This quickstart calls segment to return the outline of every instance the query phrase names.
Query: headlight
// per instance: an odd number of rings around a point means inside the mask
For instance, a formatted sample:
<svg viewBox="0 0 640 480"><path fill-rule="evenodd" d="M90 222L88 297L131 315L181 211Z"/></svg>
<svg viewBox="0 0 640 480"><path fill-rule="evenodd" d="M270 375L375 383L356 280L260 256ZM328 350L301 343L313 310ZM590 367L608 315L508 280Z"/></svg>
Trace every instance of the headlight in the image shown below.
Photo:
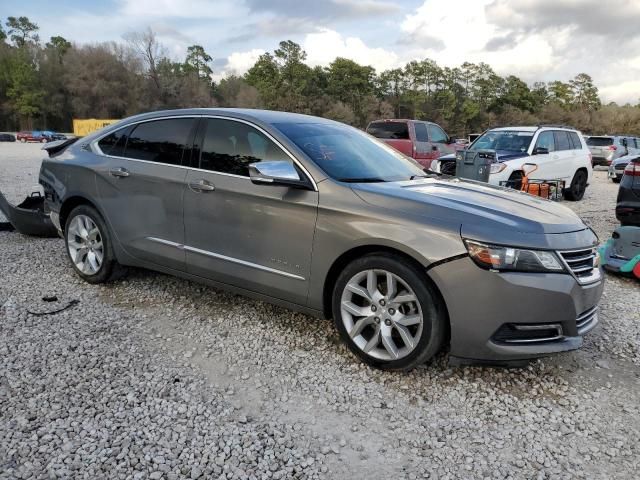
<svg viewBox="0 0 640 480"><path fill-rule="evenodd" d="M507 167L505 163L492 163L490 167L490 174L500 173L501 172L507 168L505 167Z"/></svg>
<svg viewBox="0 0 640 480"><path fill-rule="evenodd" d="M539 272L561 272L565 270L555 253L548 251L532 250L485 244L469 240L464 240L468 252L473 261L481 268L502 271Z"/></svg>

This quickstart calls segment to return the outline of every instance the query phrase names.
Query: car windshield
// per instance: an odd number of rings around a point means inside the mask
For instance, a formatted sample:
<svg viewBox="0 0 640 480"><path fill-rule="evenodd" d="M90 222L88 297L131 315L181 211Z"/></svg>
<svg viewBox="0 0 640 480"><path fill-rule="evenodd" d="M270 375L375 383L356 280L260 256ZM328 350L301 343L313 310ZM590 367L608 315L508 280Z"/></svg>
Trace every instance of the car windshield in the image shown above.
<svg viewBox="0 0 640 480"><path fill-rule="evenodd" d="M406 180L413 177L424 175L422 168L412 160L376 139L352 127L337 124L285 123L273 124L279 130L307 155L325 172L332 178L340 181L351 182L373 182Z"/></svg>
<svg viewBox="0 0 640 480"><path fill-rule="evenodd" d="M613 138L609 137L589 137L586 142L588 146L609 146L613 145Z"/></svg>
<svg viewBox="0 0 640 480"><path fill-rule="evenodd" d="M501 131L490 131L486 132L476 139L476 141L470 146L469 150L475 151L488 149L495 150L517 152L527 152L533 138L533 132L521 131L499 130Z"/></svg>

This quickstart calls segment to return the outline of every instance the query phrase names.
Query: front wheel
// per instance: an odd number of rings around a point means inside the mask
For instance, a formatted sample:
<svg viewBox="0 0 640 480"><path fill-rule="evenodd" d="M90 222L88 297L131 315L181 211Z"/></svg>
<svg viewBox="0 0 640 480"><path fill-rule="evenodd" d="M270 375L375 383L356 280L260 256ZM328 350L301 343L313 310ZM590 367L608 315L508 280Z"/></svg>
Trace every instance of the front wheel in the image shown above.
<svg viewBox="0 0 640 480"><path fill-rule="evenodd" d="M572 201L578 201L582 199L586 190L587 182L588 177L586 171L580 170L576 172L569 188L564 190L564 194L566 199Z"/></svg>
<svg viewBox="0 0 640 480"><path fill-rule="evenodd" d="M380 253L365 256L350 263L339 276L333 292L333 316L338 331L352 352L368 364L386 370L409 370L425 362L435 355L442 346L446 330L444 309L438 296L424 278L425 273L400 256Z"/></svg>
<svg viewBox="0 0 640 480"><path fill-rule="evenodd" d="M47 139L45 138L44 138L39 141L42 143L47 143Z"/></svg>
<svg viewBox="0 0 640 480"><path fill-rule="evenodd" d="M114 255L110 233L102 217L93 207L86 205L80 205L72 210L66 221L65 228L65 240L67 253L77 274L86 281L93 284L105 283L120 276L125 271L118 263Z"/></svg>

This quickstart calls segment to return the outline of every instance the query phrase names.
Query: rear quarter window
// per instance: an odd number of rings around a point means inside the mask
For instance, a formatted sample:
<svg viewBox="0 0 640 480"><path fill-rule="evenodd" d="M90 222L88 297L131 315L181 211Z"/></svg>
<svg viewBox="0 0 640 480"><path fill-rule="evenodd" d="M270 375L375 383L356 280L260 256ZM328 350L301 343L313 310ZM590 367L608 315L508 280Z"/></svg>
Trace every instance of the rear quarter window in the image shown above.
<svg viewBox="0 0 640 480"><path fill-rule="evenodd" d="M126 143L128 133L131 129L131 127L125 127L110 134L102 138L98 143L101 152L106 155L113 156L122 156Z"/></svg>
<svg viewBox="0 0 640 480"><path fill-rule="evenodd" d="M384 139L410 139L409 131L407 122L372 122L367 129L367 133L377 138Z"/></svg>

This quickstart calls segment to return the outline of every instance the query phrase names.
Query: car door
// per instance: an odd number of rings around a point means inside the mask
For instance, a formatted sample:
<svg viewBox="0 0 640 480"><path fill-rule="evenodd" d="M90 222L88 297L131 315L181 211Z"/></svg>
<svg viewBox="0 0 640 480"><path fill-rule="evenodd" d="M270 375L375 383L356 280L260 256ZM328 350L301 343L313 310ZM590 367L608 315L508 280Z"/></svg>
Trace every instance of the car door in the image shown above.
<svg viewBox="0 0 640 480"><path fill-rule="evenodd" d="M573 144L568 131L560 130L556 130L554 133L556 148L557 160L551 164L552 179L560 179L564 180L568 183L571 182L576 170L575 164L577 151L573 148Z"/></svg>
<svg viewBox="0 0 640 480"><path fill-rule="evenodd" d="M117 131L97 141L97 151L106 158L97 168L97 184L101 205L109 223L124 249L135 258L158 265L184 271L186 267L184 251L178 247L184 243L183 200L187 170L182 164L187 162L191 152L190 148L198 118L182 117L146 121Z"/></svg>
<svg viewBox="0 0 640 480"><path fill-rule="evenodd" d="M415 138L415 154L414 156L417 161L426 168L430 168L432 161L434 158L434 153L437 153L437 150L433 150L435 147L429 142L427 124L424 122L413 122Z"/></svg>
<svg viewBox="0 0 640 480"><path fill-rule="evenodd" d="M286 152L264 131L243 121L221 118L203 118L197 142L199 150L197 167L189 171L186 181L188 187L184 193L186 269L189 273L302 305L306 304L310 272L311 252L318 207L318 192L282 186L253 184L249 177L248 164L265 160L293 162L292 156Z"/></svg>
<svg viewBox="0 0 640 480"><path fill-rule="evenodd" d="M530 178L535 179L549 180L559 178L557 176L561 169L560 164L560 154L558 151L555 139L554 132L550 130L546 130L539 133L534 146L533 152L535 153L536 149L541 148L546 148L549 153L535 154L526 159L526 163L532 163L537 165L537 169L530 174Z"/></svg>
<svg viewBox="0 0 640 480"><path fill-rule="evenodd" d="M432 158L436 159L441 156L456 152L452 145L454 144L449 143L449 137L443 129L436 124L428 123L427 126L429 138L432 148Z"/></svg>

